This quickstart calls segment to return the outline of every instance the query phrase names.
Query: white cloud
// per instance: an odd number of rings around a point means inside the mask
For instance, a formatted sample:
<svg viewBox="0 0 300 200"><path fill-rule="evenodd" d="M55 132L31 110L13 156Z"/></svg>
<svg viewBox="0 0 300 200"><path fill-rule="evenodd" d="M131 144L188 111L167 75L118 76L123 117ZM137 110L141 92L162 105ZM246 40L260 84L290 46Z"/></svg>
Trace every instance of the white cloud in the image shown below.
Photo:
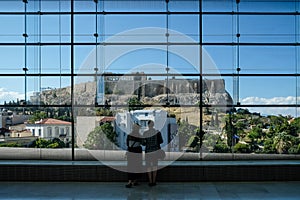
<svg viewBox="0 0 300 200"><path fill-rule="evenodd" d="M241 100L241 104L244 105L252 105L256 104L265 105L270 105L274 104L283 105L288 105L295 104L300 102L300 97L297 98L292 96L289 96L285 97L275 97L271 98L251 97L247 97ZM250 107L248 108L250 112L258 112L262 114L263 115L278 115L280 114L285 116L288 115L295 116L299 116L300 114L300 110L299 108L285 107Z"/></svg>
<svg viewBox="0 0 300 200"><path fill-rule="evenodd" d="M276 97L270 98L252 97L247 97L241 100L241 103L244 104L251 104L249 105L258 104L264 104L268 105L273 104L295 104L297 99L296 98L296 97L289 96L287 97ZM298 102L300 99L300 97L298 97Z"/></svg>
<svg viewBox="0 0 300 200"><path fill-rule="evenodd" d="M8 91L8 90L4 88L0 88L0 103L3 104L6 100L7 104L9 101L17 101L17 99L22 100L20 99L24 99L24 94L18 93L20 92Z"/></svg>

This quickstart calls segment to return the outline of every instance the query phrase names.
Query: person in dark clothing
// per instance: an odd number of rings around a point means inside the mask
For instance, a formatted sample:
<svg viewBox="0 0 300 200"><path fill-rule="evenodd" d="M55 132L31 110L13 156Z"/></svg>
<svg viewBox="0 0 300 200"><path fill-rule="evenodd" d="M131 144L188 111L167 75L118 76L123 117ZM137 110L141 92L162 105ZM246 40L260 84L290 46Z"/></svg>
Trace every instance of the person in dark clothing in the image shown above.
<svg viewBox="0 0 300 200"><path fill-rule="evenodd" d="M139 134L140 126L136 123L134 123L130 135L129 133L126 140L127 148L127 162L128 178L128 182L126 185L127 188L130 188L135 185L138 185L138 179L140 178L140 174L142 170L142 148L141 143L142 141L140 133Z"/></svg>
<svg viewBox="0 0 300 200"><path fill-rule="evenodd" d="M149 129L143 133L144 140L143 143L145 146L145 157L147 170L149 182L149 186L155 186L156 184L156 179L158 167L158 150L161 149L160 144L164 143L163 142L162 136L160 131L154 129L154 122L150 120L149 122L148 120L148 127Z"/></svg>

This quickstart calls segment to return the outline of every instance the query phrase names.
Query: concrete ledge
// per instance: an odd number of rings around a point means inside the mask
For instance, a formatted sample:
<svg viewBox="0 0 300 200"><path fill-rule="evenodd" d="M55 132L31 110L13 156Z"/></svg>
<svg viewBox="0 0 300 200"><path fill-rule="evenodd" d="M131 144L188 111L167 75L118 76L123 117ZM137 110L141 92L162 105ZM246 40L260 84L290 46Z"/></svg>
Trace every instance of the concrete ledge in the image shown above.
<svg viewBox="0 0 300 200"><path fill-rule="evenodd" d="M91 151L84 149L75 149L75 161L71 161L71 149L41 149L19 148L0 148L0 181L100 181L118 181L127 182L126 164L125 151L103 151L99 150ZM244 154L198 153L190 153L172 152L167 154L166 159L159 162L160 167L158 181L174 182L191 181L300 181L300 155L257 154ZM143 177L143 181L147 181L146 174Z"/></svg>
<svg viewBox="0 0 300 200"><path fill-rule="evenodd" d="M200 160L207 161L216 161L239 160L300 160L300 155L282 154L253 154L219 153L194 153L172 152L166 152L166 160L172 161L176 160L181 161L196 161ZM55 160L72 161L72 152L70 148L66 149L54 149L32 148L18 148L0 147L0 160ZM123 150L92 150L82 149L76 148L74 152L75 156L75 160L80 161L122 161L126 160L125 153L127 152Z"/></svg>

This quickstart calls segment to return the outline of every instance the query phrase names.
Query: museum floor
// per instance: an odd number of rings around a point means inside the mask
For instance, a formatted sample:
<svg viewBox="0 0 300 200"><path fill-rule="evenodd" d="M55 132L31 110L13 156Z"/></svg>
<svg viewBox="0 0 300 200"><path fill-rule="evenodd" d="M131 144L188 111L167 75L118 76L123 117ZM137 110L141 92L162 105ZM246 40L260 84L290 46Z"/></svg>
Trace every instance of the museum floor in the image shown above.
<svg viewBox="0 0 300 200"><path fill-rule="evenodd" d="M0 194L0 199L14 200L17 199L33 200L40 199L45 200L52 199L73 200L86 199L119 199L138 200L147 199L151 200L170 199L199 199L203 200L207 199L216 200L226 199L247 200L259 199L263 200L268 199L276 200L291 199L295 200L300 198L300 182L215 182L162 182L153 187L149 187L146 182L142 182L141 185L131 188L125 188L125 182L5 182L0 182L1 191Z"/></svg>

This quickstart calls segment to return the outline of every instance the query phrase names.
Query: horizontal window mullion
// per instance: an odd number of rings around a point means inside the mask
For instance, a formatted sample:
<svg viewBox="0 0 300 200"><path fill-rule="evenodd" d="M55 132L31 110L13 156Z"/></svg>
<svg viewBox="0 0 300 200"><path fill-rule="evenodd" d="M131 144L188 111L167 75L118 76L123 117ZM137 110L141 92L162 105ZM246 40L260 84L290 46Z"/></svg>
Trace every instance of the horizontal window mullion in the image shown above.
<svg viewBox="0 0 300 200"><path fill-rule="evenodd" d="M273 74L268 73L268 74L246 74L239 73L241 74L231 73L218 73L220 74L215 73L209 74L211 73L201 73L203 74L197 73L182 73L178 74L166 73L136 74L126 74L122 73L114 74L98 73L97 76L109 77L111 76L118 77L129 76L127 77L144 76L167 76L171 77L172 76L201 76L199 75L206 76L222 76L231 77L235 76L250 77L296 77L300 76L300 74L298 73L291 73L287 74L283 73ZM72 74L68 73L31 73L27 73L26 76L33 76L31 77L38 76L62 76L66 77L79 76L87 77L91 76L95 76L95 73L88 73L80 74L76 73ZM9 73L2 73L1 72L0 77L13 76L24 76L24 73L17 73L19 74L13 73L15 74Z"/></svg>
<svg viewBox="0 0 300 200"><path fill-rule="evenodd" d="M46 104L48 105L42 104L31 104L17 105L13 105L5 104L7 105L1 104L3 105L0 104L1 107L25 107L23 108L29 107L27 108L34 107L69 107L80 108L101 107L107 107L107 105L103 104L93 105L95 104L90 104L86 105L82 104L73 104L75 105L67 104L62 104L64 105L58 104ZM201 107L229 107L241 108L244 107L244 108L251 107L291 107L289 108L297 107L300 105L298 104L204 104L206 105L201 105ZM143 108L149 107L153 107L157 106L162 107L182 107L199 108L200 106L196 105L186 105L182 104L178 105L166 104L145 104L143 105L138 105L140 107L145 107ZM117 108L121 108L136 107L137 105L117 104L119 105L109 105L109 107Z"/></svg>
<svg viewBox="0 0 300 200"><path fill-rule="evenodd" d="M73 45L77 46L88 45L92 45L113 46L117 46L117 45L121 46L128 45L128 46L133 45L145 45L150 46L155 45L153 46L166 45L173 46L179 45L177 46L192 45L215 46L267 46L300 46L300 43L294 42L296 43L229 43L215 43L187 42L158 42L147 43L133 42L122 42L106 43L108 42L94 43L89 42L83 43L49 43L45 42L47 43L26 43L27 46L68 46ZM0 46L23 46L26 44L24 43L0 43Z"/></svg>
<svg viewBox="0 0 300 200"><path fill-rule="evenodd" d="M102 11L94 12L96 11L76 12L58 12L37 11L35 12L0 12L0 15L26 15L24 14L31 15L59 15L57 14L64 15L72 15L70 14L79 15L129 15L127 14L134 15L154 15L152 14L161 15L167 15L165 14L172 15L203 15L300 15L300 13L296 11L294 12L240 12L232 11L224 12L216 11L218 12L206 11L202 11L204 12L198 11L146 11Z"/></svg>
<svg viewBox="0 0 300 200"><path fill-rule="evenodd" d="M72 105L70 104L46 104L48 105L42 104L22 104L18 105L16 104L12 105L6 104L0 104L0 107L14 108L18 107L27 108L41 108L54 107L67 108L65 107L70 108L72 108Z"/></svg>
<svg viewBox="0 0 300 200"><path fill-rule="evenodd" d="M28 77L33 77L37 76L38 77L57 76L69 77L73 76L71 74L67 74L53 73L48 73L50 74L44 73L37 73L31 74L27 72L26 75ZM24 77L24 73L22 74L23 73L14 74L10 73L4 74L6 73L1 73L0 76L1 77L9 77L7 76L11 77L15 76L19 77L20 76ZM21 68L20 71L22 70ZM30 71L30 68L29 69ZM1 69L0 71L1 72Z"/></svg>

